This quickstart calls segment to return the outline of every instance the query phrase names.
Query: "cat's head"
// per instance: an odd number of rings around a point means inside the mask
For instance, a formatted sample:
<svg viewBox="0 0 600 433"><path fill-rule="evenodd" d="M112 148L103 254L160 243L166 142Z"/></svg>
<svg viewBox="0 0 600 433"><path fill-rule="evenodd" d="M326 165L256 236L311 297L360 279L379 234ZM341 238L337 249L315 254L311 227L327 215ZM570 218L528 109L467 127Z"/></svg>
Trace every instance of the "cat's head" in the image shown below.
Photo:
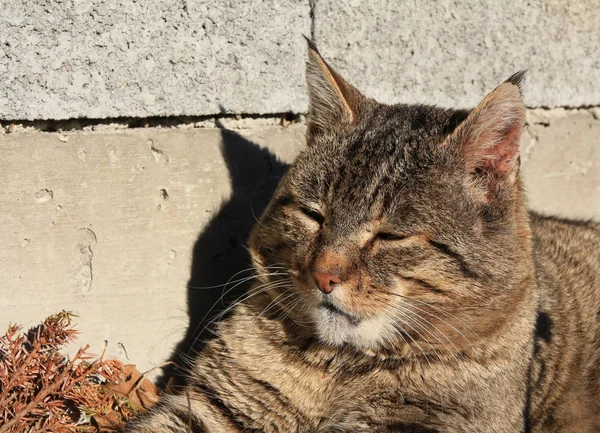
<svg viewBox="0 0 600 433"><path fill-rule="evenodd" d="M335 345L348 344L360 349L398 351L402 347L426 352L447 346L459 347L502 328L524 296L523 284L530 284L532 275L528 222L519 176L519 146L525 122L525 109L521 97L522 72L496 87L472 112L443 109L424 105L383 105L362 95L325 62L314 45L310 43L307 77L310 98L306 146L282 180L272 200L251 234L250 251L263 288L291 319L311 329L325 343Z"/></svg>

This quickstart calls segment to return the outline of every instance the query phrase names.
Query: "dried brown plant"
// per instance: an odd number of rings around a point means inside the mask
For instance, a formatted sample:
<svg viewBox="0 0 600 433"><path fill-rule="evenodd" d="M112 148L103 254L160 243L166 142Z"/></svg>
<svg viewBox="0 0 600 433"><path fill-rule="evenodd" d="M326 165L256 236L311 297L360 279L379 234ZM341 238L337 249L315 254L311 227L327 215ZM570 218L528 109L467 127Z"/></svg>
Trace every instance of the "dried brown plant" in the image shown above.
<svg viewBox="0 0 600 433"><path fill-rule="evenodd" d="M105 432L116 431L138 412L154 404L158 398L155 387L131 365L125 365L119 361L89 354L87 345L79 349L72 358L60 353L64 346L75 341L78 332L72 327L73 313L63 311L48 318L41 324L24 333L19 325L10 325L5 335L0 338L0 433L54 432L59 433L84 432Z"/></svg>

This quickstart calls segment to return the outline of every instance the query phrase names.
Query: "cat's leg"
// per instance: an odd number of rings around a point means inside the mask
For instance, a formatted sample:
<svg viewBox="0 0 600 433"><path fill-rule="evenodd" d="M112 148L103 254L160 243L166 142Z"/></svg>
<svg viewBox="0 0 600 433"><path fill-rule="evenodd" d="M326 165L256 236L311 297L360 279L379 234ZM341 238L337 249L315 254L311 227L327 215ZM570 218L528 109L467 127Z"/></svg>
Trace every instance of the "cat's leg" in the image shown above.
<svg viewBox="0 0 600 433"><path fill-rule="evenodd" d="M242 432L241 426L224 415L219 408L209 402L203 395L186 393L181 395L171 396L165 396L159 404L135 420L128 424L125 430L126 433L207 433L212 432L233 433Z"/></svg>

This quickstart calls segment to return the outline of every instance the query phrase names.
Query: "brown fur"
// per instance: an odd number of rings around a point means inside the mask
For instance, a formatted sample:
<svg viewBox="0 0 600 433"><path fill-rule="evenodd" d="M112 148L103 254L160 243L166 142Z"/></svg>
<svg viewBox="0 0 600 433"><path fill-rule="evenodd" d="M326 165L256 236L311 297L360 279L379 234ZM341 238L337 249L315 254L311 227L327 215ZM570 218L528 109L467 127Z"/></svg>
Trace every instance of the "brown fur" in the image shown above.
<svg viewBox="0 0 600 433"><path fill-rule="evenodd" d="M310 45L307 72L310 96L308 146L287 173L252 234L249 245L258 278L249 298L236 306L232 316L218 325L217 335L197 358L184 393L166 398L156 409L130 426L129 432L519 432L600 432L600 231L597 224L565 221L527 213L520 177L518 151L524 123L524 109L520 93L521 74L517 74L490 93L472 113L422 106L382 105L361 95L322 60L314 45ZM318 291L314 273L333 275L331 294Z"/></svg>

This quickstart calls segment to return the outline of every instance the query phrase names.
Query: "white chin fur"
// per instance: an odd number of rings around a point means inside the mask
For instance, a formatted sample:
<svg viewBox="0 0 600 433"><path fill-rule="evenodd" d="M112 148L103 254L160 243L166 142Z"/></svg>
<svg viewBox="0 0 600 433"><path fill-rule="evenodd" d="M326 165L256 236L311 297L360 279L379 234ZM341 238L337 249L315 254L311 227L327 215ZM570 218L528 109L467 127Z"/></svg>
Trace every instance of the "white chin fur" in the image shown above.
<svg viewBox="0 0 600 433"><path fill-rule="evenodd" d="M380 346L394 337L394 327L389 318L382 315L362 320L358 323L354 324L345 316L331 312L324 308L318 306L313 313L313 317L316 324L317 337L324 343L335 346L340 346L344 344L349 344L354 346L359 349L374 349Z"/></svg>

